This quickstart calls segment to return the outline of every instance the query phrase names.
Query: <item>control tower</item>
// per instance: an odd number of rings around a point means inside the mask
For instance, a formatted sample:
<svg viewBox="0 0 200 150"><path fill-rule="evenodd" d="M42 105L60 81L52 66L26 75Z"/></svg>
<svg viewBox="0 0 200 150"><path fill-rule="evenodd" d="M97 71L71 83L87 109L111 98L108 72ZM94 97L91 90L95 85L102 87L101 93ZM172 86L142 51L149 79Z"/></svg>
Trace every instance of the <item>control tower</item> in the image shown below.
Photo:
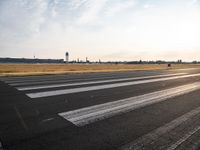
<svg viewBox="0 0 200 150"><path fill-rule="evenodd" d="M66 63L68 63L69 59L69 53L67 51L65 55L66 59Z"/></svg>

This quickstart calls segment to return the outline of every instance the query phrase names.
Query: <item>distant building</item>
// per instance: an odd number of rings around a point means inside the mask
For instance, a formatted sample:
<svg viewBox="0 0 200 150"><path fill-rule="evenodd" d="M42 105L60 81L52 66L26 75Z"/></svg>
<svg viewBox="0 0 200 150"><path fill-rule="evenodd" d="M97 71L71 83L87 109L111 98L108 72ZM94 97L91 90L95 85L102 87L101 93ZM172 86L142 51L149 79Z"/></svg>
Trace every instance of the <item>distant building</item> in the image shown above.
<svg viewBox="0 0 200 150"><path fill-rule="evenodd" d="M66 59L66 63L70 62L69 61L69 53L67 51L65 55Z"/></svg>
<svg viewBox="0 0 200 150"><path fill-rule="evenodd" d="M22 58L0 58L0 63L64 63L64 60L62 59L40 59L34 58L36 59Z"/></svg>

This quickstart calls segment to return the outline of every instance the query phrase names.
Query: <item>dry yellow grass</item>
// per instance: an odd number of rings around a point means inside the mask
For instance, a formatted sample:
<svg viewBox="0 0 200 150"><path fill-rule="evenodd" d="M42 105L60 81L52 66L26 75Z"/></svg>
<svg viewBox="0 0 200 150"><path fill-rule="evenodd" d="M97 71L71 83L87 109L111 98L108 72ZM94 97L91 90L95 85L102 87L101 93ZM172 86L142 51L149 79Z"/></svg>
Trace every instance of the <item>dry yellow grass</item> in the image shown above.
<svg viewBox="0 0 200 150"><path fill-rule="evenodd" d="M140 70L152 70L169 69L166 64L160 64L162 65L156 64L0 64L0 76L14 76L29 75L33 75L52 74L73 73L93 72L100 72L119 71ZM200 67L200 65L184 64L174 64L169 68L172 69L192 68Z"/></svg>

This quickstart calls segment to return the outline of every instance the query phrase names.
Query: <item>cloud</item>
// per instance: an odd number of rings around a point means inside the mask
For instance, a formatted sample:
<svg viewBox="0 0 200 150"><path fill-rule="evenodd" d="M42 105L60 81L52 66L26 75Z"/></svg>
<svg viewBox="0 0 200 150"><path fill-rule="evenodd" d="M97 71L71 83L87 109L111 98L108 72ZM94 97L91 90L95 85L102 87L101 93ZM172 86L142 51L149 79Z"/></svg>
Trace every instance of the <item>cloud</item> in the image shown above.
<svg viewBox="0 0 200 150"><path fill-rule="evenodd" d="M120 0L82 0L77 0L73 3L72 7L73 9L77 9L77 11L80 11L80 15L79 15L77 20L77 24L82 25L94 25L101 24L107 18L111 17L116 16L121 12L128 10L134 6L135 6L136 2L136 0L128 0L124 1Z"/></svg>
<svg viewBox="0 0 200 150"><path fill-rule="evenodd" d="M191 0L191 4L196 4L198 1L199 0Z"/></svg>
<svg viewBox="0 0 200 150"><path fill-rule="evenodd" d="M1 36L2 34L6 37L11 38L11 37L20 39L21 38L26 38L35 34L38 34L40 30L40 26L44 21L43 13L46 11L47 5L46 1L40 0L30 1L32 0L26 1L28 0L9 0L1 4L0 21L0 32Z"/></svg>
<svg viewBox="0 0 200 150"><path fill-rule="evenodd" d="M121 12L126 11L128 9L133 8L131 7L135 6L136 2L135 0L130 0L126 1L122 1L124 2L120 1L117 3L115 3L111 5L107 8L107 12L105 13L109 16L113 16L116 15Z"/></svg>
<svg viewBox="0 0 200 150"><path fill-rule="evenodd" d="M156 6L152 4L145 4L143 7L146 9L152 8Z"/></svg>
<svg viewBox="0 0 200 150"><path fill-rule="evenodd" d="M99 16L101 12L104 7L104 6L108 0L87 0L89 1L85 1L80 4L82 4L81 7L84 7L81 15L78 19L77 23L80 25L89 24L96 24L98 22Z"/></svg>
<svg viewBox="0 0 200 150"><path fill-rule="evenodd" d="M73 9L77 10L78 9L87 3L88 0L72 0L74 1L70 1L69 4L70 8L68 9L72 9L73 11Z"/></svg>

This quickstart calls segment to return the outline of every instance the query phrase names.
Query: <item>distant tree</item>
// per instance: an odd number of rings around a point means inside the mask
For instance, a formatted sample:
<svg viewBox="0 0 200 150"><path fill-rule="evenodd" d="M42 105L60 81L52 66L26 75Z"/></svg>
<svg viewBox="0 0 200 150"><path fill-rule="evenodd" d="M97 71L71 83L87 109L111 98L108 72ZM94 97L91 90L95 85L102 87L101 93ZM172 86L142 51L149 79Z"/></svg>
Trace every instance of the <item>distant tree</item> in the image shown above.
<svg viewBox="0 0 200 150"><path fill-rule="evenodd" d="M176 62L180 64L182 63L182 60L180 59Z"/></svg>
<svg viewBox="0 0 200 150"><path fill-rule="evenodd" d="M196 61L191 62L194 64L195 64L199 63Z"/></svg>

